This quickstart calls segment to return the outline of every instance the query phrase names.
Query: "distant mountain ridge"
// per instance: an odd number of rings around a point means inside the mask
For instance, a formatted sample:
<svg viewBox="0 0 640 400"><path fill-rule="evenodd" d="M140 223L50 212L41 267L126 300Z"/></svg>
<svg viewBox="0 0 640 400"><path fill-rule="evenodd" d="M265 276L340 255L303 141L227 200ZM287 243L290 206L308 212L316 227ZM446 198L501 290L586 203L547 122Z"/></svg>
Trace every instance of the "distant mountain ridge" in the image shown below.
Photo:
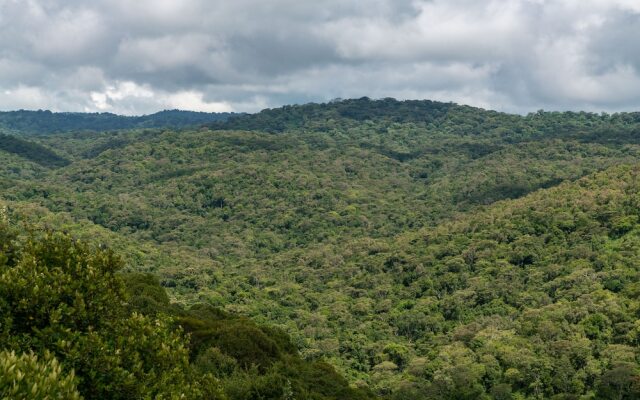
<svg viewBox="0 0 640 400"><path fill-rule="evenodd" d="M216 121L208 125L213 130L239 130L278 133L300 130L322 132L337 128L342 130L361 126L364 123L375 126L379 133L383 133L395 124L412 124L423 129L433 130L444 129L459 136L474 135L486 135L494 132L497 127L507 123L514 128L511 133L512 139L523 140L537 139L550 135L570 138L584 141L605 140L617 142L621 139L607 134L612 124L640 124L640 112L598 113L579 111L545 111L541 110L524 115L514 114L449 102L442 102L430 100L397 100L393 98L375 99L363 97L356 99L339 99L325 103L310 103L298 105L287 105L277 108L265 109L255 114L236 114L224 120ZM582 121L586 122L586 126L580 125Z"/></svg>
<svg viewBox="0 0 640 400"><path fill-rule="evenodd" d="M224 121L236 113L212 113L177 110L166 110L149 115L137 116L125 116L107 113L52 112L45 110L32 111L28 110L13 111L0 112L0 129L13 133L34 134L49 134L74 131L103 131L146 128L177 128L192 127L212 123L216 121Z"/></svg>
<svg viewBox="0 0 640 400"><path fill-rule="evenodd" d="M310 103L299 105L287 105L278 108L266 109L254 114L241 114L235 115L226 120L212 122L210 126L214 129L230 129L256 131L265 131L273 133L277 133L293 129L304 128L313 130L322 129L324 123L337 120L349 121L353 123L358 123L364 121L380 121L384 119L394 122L405 123L413 122L420 123L427 123L444 119L451 109L485 111L473 107L460 105L450 102L441 102L429 100L397 100L393 98L387 98L376 100L365 97L356 99L335 100L327 103ZM498 112L490 111L490 113L498 114Z"/></svg>

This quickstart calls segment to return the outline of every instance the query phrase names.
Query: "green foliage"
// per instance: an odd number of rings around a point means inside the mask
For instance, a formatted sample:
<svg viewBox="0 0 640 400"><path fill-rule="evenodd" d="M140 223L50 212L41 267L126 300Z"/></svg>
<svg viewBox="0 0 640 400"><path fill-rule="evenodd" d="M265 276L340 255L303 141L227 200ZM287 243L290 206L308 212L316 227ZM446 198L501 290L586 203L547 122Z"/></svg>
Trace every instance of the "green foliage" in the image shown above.
<svg viewBox="0 0 640 400"><path fill-rule="evenodd" d="M109 250L95 250L62 234L46 232L42 234L31 234L20 240L9 237L2 245L3 255L0 267L0 288L2 332L0 346L22 352L34 351L47 359L49 352L62 362L67 372L76 374L78 391L86 398L172 398L196 393L192 387L188 364L188 355L181 333L173 330L171 321L161 318L154 320L135 313L126 313L124 288L116 274L122 265L117 257Z"/></svg>
<svg viewBox="0 0 640 400"><path fill-rule="evenodd" d="M324 123L337 121L351 123L360 123L364 121L385 121L405 123L428 123L442 120L450 109L457 107L452 103L444 103L429 101L408 101L400 102L390 98L378 101L372 101L366 97L362 98L331 102L326 104L312 104L288 106L276 109L266 109L257 114L235 116L226 121L215 122L212 127L219 129L248 130L255 130L276 133L294 129L322 129Z"/></svg>
<svg viewBox="0 0 640 400"><path fill-rule="evenodd" d="M48 351L40 359L34 353L18 355L14 352L1 351L0 356L0 398L16 400L39 400L60 399L77 400L81 398L76 388L76 379L73 373L65 375L60 364Z"/></svg>
<svg viewBox="0 0 640 400"><path fill-rule="evenodd" d="M119 275L122 264L112 251L91 247L60 233L35 231L21 236L17 230L1 226L0 317L2 333L0 347L12 350L0 353L0 389L6 398L43 398L130 399L199 399L219 399L282 398L288 396L317 399L368 399L370 394L353 389L329 365L303 361L285 333L277 329L258 326L251 321L205 305L194 306L187 310L171 304L158 279L152 275L139 273ZM27 355L16 356L17 351ZM191 335L185 337L183 329Z"/></svg>
<svg viewBox="0 0 640 400"><path fill-rule="evenodd" d="M632 399L640 397L640 372L637 364L631 363L622 363L613 365L611 369L607 371L600 377L597 388L597 396L601 399Z"/></svg>
<svg viewBox="0 0 640 400"><path fill-rule="evenodd" d="M186 309L175 306L170 309L182 329L189 334L189 351L193 366L199 377L199 386L206 388L213 387L213 394L217 390L234 400L261 398L350 399L368 399L374 397L366 391L350 388L346 380L336 373L333 367L323 362L310 362L302 360L286 334L279 329L261 326L246 318L233 315L209 305L199 304ZM167 303L161 301L151 302L139 301L148 298L150 292L156 297L164 298L158 294L165 291L151 275L127 274L123 277L130 294L131 304L140 306L142 311L155 316L159 311L168 312ZM209 389L205 389L205 394L211 395ZM156 305L159 309L153 309L151 305Z"/></svg>
<svg viewBox="0 0 640 400"><path fill-rule="evenodd" d="M48 148L39 144L25 140L15 136L0 134L0 150L23 157L42 166L51 168L67 166L70 162Z"/></svg>
<svg viewBox="0 0 640 400"><path fill-rule="evenodd" d="M137 273L130 273L125 276L124 282L127 292L131 294L128 300L129 307L134 311L147 315L155 315L159 313L164 313L166 314L171 312L171 307L170 300L164 288L160 287L160 282L157 276L151 274Z"/></svg>
<svg viewBox="0 0 640 400"><path fill-rule="evenodd" d="M41 135L74 131L103 131L142 128L177 128L202 125L208 123L224 120L235 114L232 113L210 113L174 110L167 110L149 115L134 117L121 116L109 113L56 113L41 110L35 111L19 110L21 111L0 112L0 129L20 133Z"/></svg>
<svg viewBox="0 0 640 400"><path fill-rule="evenodd" d="M360 99L287 107L234 118L197 131L138 130L97 134L75 133L36 138L40 144L57 150L73 163L51 171L7 153L0 181L10 218L71 230L77 237L100 241L124 255L125 270L154 274L128 274L126 289L134 295L121 301L120 312L150 321L168 315L192 337L183 350L205 397L258 398L356 398L369 395L348 386L369 388L382 396L397 399L539 399L637 398L638 394L640 263L640 203L638 114L541 113L519 116L442 103ZM70 293L64 300L78 314ZM9 264L19 256L5 251Z"/></svg>

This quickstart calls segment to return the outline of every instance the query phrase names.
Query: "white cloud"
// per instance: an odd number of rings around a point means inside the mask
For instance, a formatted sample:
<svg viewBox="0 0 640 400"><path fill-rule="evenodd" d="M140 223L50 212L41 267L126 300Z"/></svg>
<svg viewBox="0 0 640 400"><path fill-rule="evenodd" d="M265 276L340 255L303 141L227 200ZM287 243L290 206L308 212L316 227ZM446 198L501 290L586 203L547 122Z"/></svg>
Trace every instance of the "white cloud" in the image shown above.
<svg viewBox="0 0 640 400"><path fill-rule="evenodd" d="M518 17L521 9L516 2L498 5L493 3L478 2L462 8L454 2L435 1L419 4L417 17L398 23L387 19L362 17L337 21L326 25L324 35L334 40L341 54L347 58L366 59L408 60L427 60L434 59L483 61L510 54L526 33L526 27L521 24Z"/></svg>
<svg viewBox="0 0 640 400"><path fill-rule="evenodd" d="M144 113L175 107L214 110L255 111L257 107L358 96L439 99L522 113L537 109L581 109L614 111L640 108L640 49L636 39L640 33L640 3L635 0L411 0L329 0L321 2L242 0L228 1L174 0L98 0L91 2L76 0L0 0L0 108L22 107ZM5 90L23 94L8 98Z"/></svg>
<svg viewBox="0 0 640 400"><path fill-rule="evenodd" d="M203 99L203 94L195 91L186 91L165 95L164 103L170 108L208 112L230 112L234 110L228 102L208 102Z"/></svg>
<svg viewBox="0 0 640 400"><path fill-rule="evenodd" d="M203 93L196 91L167 92L159 90L155 90L148 86L129 81L124 81L104 88L102 91L91 91L90 96L90 104L84 107L85 110L98 110L104 112L111 112L129 115L152 112L164 109L177 109L210 112L229 112L234 110L228 102L206 101Z"/></svg>
<svg viewBox="0 0 640 400"><path fill-rule="evenodd" d="M48 102L46 96L40 88L21 85L10 89L4 89L0 98L0 107L5 108L11 107L17 109L36 109L40 108L40 105Z"/></svg>

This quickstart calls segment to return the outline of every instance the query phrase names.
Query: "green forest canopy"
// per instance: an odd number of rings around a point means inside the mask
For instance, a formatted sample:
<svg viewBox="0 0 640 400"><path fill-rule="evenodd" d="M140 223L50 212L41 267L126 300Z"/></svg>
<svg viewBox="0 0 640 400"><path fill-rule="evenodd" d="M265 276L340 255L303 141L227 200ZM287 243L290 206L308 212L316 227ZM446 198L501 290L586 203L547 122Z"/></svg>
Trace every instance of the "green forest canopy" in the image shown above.
<svg viewBox="0 0 640 400"><path fill-rule="evenodd" d="M67 133L29 138L30 143L48 149L70 163L52 166L16 152L2 152L0 185L12 219L72 232L72 236L108 245L123 256L126 271L151 272L177 305L154 302L152 308L179 319L197 303L216 307L225 327L235 325L224 318L250 317L259 326L271 326L291 336L289 352L307 363L329 362L354 386L371 388L378 396L400 399L553 398L636 398L639 392L638 349L638 189L639 114L539 113L517 116L447 103L368 99L278 108L214 123L207 129L173 131L149 129L99 133ZM298 393L309 389L308 376L295 381L283 372ZM228 378L221 383L222 391L244 386Z"/></svg>
<svg viewBox="0 0 640 400"><path fill-rule="evenodd" d="M166 110L154 114L141 116L122 116L109 113L93 113L53 112L46 110L31 111L27 110L0 112L0 131L33 135L42 135L75 131L90 131L95 132L141 128L177 128L192 127L224 120L236 114L233 113L211 113L175 110Z"/></svg>
<svg viewBox="0 0 640 400"><path fill-rule="evenodd" d="M22 231L3 223L0 227L0 318L2 322L0 340L0 396L9 399L179 399L243 399L266 398L355 399L372 398L365 391L355 390L326 363L302 361L285 333L275 329L257 325L246 318L233 316L207 305L195 305L188 308L172 305L156 277L143 274L119 274L123 264L112 251L88 246L64 234L48 231Z"/></svg>

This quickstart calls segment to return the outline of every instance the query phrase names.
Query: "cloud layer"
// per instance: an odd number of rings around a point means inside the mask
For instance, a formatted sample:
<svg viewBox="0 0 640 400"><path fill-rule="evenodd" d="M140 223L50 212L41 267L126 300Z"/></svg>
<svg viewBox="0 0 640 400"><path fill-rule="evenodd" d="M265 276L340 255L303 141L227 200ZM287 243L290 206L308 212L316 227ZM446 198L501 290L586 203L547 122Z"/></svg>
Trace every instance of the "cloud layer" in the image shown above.
<svg viewBox="0 0 640 400"><path fill-rule="evenodd" d="M458 102L513 112L527 112L542 108L550 110L581 109L600 111L640 110L640 2L633 0L326 0L318 3L295 0L135 0L0 0L0 109L37 108L70 111L106 111L129 114L150 113L167 107L211 111L252 111L285 104L365 96L373 97L422 98Z"/></svg>

